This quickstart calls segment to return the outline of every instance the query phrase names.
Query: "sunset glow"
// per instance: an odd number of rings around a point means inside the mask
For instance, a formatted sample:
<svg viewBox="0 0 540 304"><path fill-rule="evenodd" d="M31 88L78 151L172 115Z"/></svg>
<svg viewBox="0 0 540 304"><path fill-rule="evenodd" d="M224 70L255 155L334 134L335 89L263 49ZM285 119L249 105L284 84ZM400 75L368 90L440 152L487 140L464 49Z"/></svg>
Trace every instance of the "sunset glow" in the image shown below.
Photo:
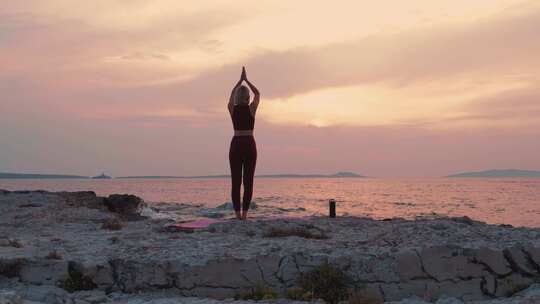
<svg viewBox="0 0 540 304"><path fill-rule="evenodd" d="M7 1L0 8L0 139L2 143L0 171L84 173L107 170L116 175L220 174L228 171L227 151L232 129L226 107L228 95L244 66L263 94L255 129L260 152L259 173L356 171L371 176L439 176L457 171L501 167L540 169L540 121L540 5L537 1L503 0L451 1L317 1L101 1L77 2L61 0Z"/></svg>

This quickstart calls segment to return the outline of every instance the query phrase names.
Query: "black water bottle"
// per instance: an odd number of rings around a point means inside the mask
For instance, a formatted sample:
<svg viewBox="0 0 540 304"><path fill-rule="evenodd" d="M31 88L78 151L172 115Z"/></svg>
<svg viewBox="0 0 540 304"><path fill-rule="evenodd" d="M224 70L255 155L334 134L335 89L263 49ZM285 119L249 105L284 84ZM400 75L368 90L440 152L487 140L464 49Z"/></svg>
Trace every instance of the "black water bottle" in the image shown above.
<svg viewBox="0 0 540 304"><path fill-rule="evenodd" d="M335 218L336 216L336 201L334 199L330 199L329 202L329 217L331 218Z"/></svg>

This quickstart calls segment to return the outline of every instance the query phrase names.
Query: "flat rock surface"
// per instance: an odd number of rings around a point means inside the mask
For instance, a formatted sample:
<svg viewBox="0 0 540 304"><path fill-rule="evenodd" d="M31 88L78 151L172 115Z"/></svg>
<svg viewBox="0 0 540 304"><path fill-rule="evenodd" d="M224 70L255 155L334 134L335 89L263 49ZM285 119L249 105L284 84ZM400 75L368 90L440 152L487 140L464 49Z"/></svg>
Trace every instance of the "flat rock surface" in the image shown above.
<svg viewBox="0 0 540 304"><path fill-rule="evenodd" d="M22 244L21 248L0 246L0 255L12 257L39 257L56 250L69 260L107 260L111 258L152 259L160 260L181 259L190 265L204 264L209 260L232 257L242 259L268 254L282 255L306 251L340 255L379 255L408 249L441 245L452 245L469 248L486 247L496 249L506 248L523 242L538 247L540 243L540 229L525 228L491 225L460 218L446 218L410 220L396 219L381 221L365 218L345 217L333 219L323 217L299 219L249 220L245 221L227 220L194 233L177 233L163 232L165 227L173 223L166 220L149 219L123 222L124 227L118 231L101 229L103 222L118 216L102 209L83 208L67 204L64 196L53 193L12 193L0 195L0 238L14 239ZM286 237L271 238L264 235L273 228L298 228L323 233L329 237L323 240L298 237Z"/></svg>
<svg viewBox="0 0 540 304"><path fill-rule="evenodd" d="M260 257L283 257L308 254L312 260L319 256L338 264L344 259L356 259L363 282L367 282L383 294L400 296L402 280L424 292L439 292L441 284L450 284L453 290L466 289L464 284L477 284L471 294L478 293L480 285L485 294L504 296L518 293L517 284L522 289L537 281L540 261L540 246L540 229L487 224L466 218L433 218L373 220L369 218L343 217L332 219L324 217L268 219L257 219L242 221L224 219L217 223L191 233L166 229L174 222L160 216L155 210L145 209L142 216L128 217L108 211L101 199L90 193L8 192L0 191L0 260L26 259L33 261L74 261L89 265L107 265L111 261L136 261L150 267L154 263L161 266L168 261L175 261L175 265L195 269L222 260L255 260L258 267L266 267ZM41 278L38 264L26 273L20 273L21 278L26 275L25 281L39 285L56 274L44 274L47 278ZM151 288L169 284L168 278L157 273L149 279L155 281ZM215 303L211 300L179 299L175 303ZM59 263L57 271L60 278L66 271L66 264ZM503 279L511 278L512 286L505 287ZM208 284L200 288L230 288ZM144 297L137 297L134 303L145 303ZM287 270L279 259L279 271ZM47 272L56 271L51 265L47 265ZM481 263L470 266L476 257ZM222 268L223 275L227 276L228 268ZM145 285L134 282L135 289ZM284 236L291 232L297 236ZM287 276L280 273L280 279ZM518 248L530 248L525 251Z"/></svg>

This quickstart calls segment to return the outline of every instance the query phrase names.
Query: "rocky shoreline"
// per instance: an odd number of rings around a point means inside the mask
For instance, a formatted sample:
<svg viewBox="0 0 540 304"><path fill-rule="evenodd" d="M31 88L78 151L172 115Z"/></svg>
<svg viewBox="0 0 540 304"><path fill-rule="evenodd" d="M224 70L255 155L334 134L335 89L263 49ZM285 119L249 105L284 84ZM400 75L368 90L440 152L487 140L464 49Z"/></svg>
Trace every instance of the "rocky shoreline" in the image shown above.
<svg viewBox="0 0 540 304"><path fill-rule="evenodd" d="M333 219L318 217L294 219L252 220L245 222L226 220L192 233L170 230L171 220L160 217L135 196L119 195L100 197L91 192L0 191L0 303L147 303L215 303L240 298L236 303L265 298L272 302L292 303L291 299L319 301L314 299L332 297L352 303L430 303L540 303L540 229L487 224L466 218L434 218L373 220L368 218L344 217Z"/></svg>

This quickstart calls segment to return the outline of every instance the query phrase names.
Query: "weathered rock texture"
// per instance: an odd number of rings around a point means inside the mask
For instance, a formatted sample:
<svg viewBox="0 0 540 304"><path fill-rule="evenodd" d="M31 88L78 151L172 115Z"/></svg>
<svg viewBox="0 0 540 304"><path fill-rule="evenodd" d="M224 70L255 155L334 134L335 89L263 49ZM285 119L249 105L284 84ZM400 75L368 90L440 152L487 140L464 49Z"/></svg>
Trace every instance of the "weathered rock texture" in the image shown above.
<svg viewBox="0 0 540 304"><path fill-rule="evenodd" d="M113 194L104 200L104 204L107 206L110 211L126 215L139 215L144 205L144 201L140 198L134 195L120 194Z"/></svg>
<svg viewBox="0 0 540 304"><path fill-rule="evenodd" d="M365 218L324 218L257 220L244 222L232 221L211 225L208 229L189 234L163 232L167 221L154 219L126 222L124 228L117 231L100 229L104 221L119 216L104 209L106 200L90 192L66 193L39 192L0 192L0 280L11 278L24 284L42 286L57 286L69 291L80 290L94 290L125 293L167 291L179 296L204 297L225 299L256 286L270 287L282 295L297 284L297 276L326 262L340 268L351 278L350 288L377 302L396 301L414 296L433 302L445 295L466 301L486 300L511 296L540 281L540 229L490 225L463 218L451 218L377 221ZM323 233L328 239L312 239L296 236L269 238L271 229Z"/></svg>

